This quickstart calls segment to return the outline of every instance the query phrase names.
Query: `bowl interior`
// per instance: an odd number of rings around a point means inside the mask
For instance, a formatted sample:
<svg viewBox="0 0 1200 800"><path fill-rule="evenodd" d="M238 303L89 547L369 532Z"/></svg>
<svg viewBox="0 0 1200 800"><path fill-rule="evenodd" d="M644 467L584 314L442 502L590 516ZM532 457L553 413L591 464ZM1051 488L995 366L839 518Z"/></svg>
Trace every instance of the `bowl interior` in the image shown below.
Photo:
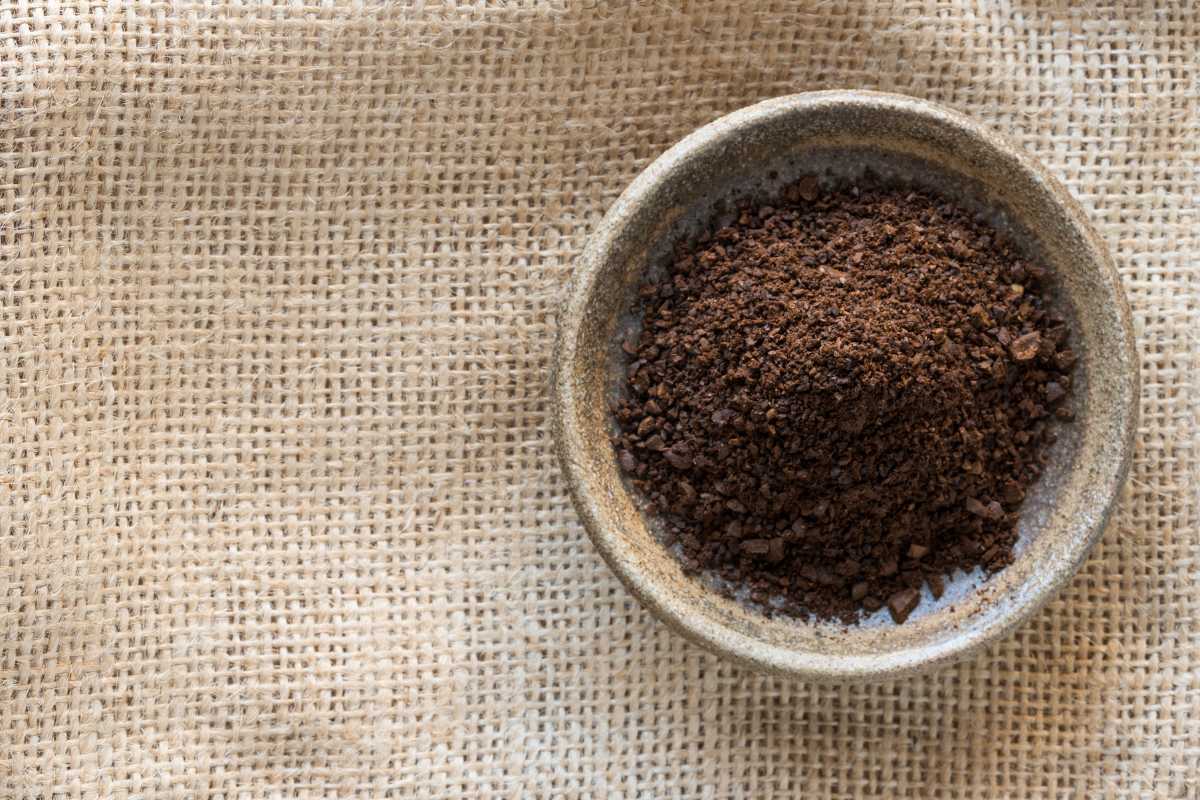
<svg viewBox="0 0 1200 800"><path fill-rule="evenodd" d="M599 550L638 597L673 626L709 647L760 668L820 678L895 675L960 655L1017 624L1074 572L1101 531L1127 465L1137 375L1128 316L1113 267L1073 201L1051 178L1004 142L956 114L911 100L855 92L785 97L738 112L698 131L659 159L631 185L596 231L577 268L560 336L556 383L559 448L576 503ZM655 519L645 516L614 461L608 401L622 389L624 358L617 344L626 331L641 324L632 310L644 272L659 267L674 243L699 231L740 197L766 198L797 177L816 174L826 181L861 178L868 169L886 180L931 189L983 214L1051 272L1059 306L1070 322L1073 347L1080 356L1072 399L1076 422L1060 427L1047 470L1022 507L1014 564L985 581L980 571L952 576L940 601L927 594L906 624L897 627L883 610L854 625L770 616L711 590L711 578L688 578L658 540Z"/></svg>

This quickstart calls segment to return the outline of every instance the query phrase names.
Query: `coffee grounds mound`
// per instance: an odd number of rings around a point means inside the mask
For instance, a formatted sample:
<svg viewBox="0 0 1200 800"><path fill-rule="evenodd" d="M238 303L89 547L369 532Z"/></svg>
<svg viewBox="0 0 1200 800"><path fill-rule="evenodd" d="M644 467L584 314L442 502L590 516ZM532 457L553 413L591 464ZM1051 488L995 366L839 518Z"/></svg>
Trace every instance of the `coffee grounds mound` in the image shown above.
<svg viewBox="0 0 1200 800"><path fill-rule="evenodd" d="M924 583L940 598L947 575L981 566L990 574L1011 563L1018 511L1055 438L1053 419L1067 420L1073 362L1065 319L1053 309L1044 269L1028 260L982 217L924 192L870 185L822 189L811 176L789 187L771 205L741 207L731 223L677 246L662 275L640 287L642 327L621 344L628 356L626 392L614 405L616 458L689 573L708 571L725 579L723 591L746 597L768 612L851 621L885 606L902 623L919 603Z"/></svg>

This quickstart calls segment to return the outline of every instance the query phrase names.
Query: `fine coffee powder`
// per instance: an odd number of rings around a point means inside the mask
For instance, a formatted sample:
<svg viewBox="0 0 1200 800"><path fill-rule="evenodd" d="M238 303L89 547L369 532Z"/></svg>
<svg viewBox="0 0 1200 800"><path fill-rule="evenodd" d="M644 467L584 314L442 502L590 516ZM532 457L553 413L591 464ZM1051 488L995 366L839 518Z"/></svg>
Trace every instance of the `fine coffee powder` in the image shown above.
<svg viewBox="0 0 1200 800"><path fill-rule="evenodd" d="M1046 273L979 216L926 192L868 184L824 189L811 176L789 187L770 205L742 207L731 222L676 248L669 264L639 290L642 326L621 344L628 357L625 392L614 405L616 457L688 572L714 572L724 590L775 611L850 621L886 605L899 623L918 605L924 584L939 598L947 575L979 566L992 573L1011 562L1017 516L1026 491L1041 472L1056 420L1067 420L1073 355L1064 318L1053 308Z"/></svg>

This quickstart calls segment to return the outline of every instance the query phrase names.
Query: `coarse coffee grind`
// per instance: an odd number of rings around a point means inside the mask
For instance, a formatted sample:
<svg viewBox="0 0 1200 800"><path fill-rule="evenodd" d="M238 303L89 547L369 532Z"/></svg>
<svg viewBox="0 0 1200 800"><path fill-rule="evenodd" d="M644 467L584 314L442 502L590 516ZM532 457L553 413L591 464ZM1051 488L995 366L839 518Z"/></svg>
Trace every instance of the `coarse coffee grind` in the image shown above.
<svg viewBox="0 0 1200 800"><path fill-rule="evenodd" d="M771 204L740 206L731 221L677 246L667 265L640 288L641 329L621 343L628 359L624 392L614 405L616 458L687 571L715 574L722 589L776 612L850 621L886 606L899 624L918 606L924 585L938 598L955 570L995 572L1011 562L1017 516L1028 487L1040 476L1057 420L1068 421L1073 364L1066 319L1055 310L1045 270L979 216L928 192L867 182L826 187L810 176L788 187Z"/></svg>

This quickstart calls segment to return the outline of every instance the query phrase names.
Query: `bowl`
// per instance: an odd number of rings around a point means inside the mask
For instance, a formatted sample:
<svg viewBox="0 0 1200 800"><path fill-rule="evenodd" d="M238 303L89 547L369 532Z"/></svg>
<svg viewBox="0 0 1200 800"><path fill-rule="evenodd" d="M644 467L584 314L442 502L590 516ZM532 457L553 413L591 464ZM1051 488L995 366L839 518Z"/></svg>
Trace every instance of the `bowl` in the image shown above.
<svg viewBox="0 0 1200 800"><path fill-rule="evenodd" d="M1128 470L1137 423L1138 363L1129 310L1112 259L1077 203L1054 177L1005 137L952 110L901 95L836 90L785 96L742 109L700 128L663 154L633 181L600 222L575 265L560 320L552 380L553 424L558 456L576 508L596 548L631 592L668 626L714 652L756 669L817 680L891 679L962 658L1006 634L1036 611L1076 572L1103 531ZM770 615L715 591L710 577L689 577L657 537L655 520L644 513L615 462L609 401L621 390L622 359L618 339L637 322L633 312L642 272L680 239L695 232L731 198L770 194L773 189L808 173L847 179L868 170L937 191L983 213L1049 270L1078 355L1071 401L1076 422L1062 426L1046 469L1021 508L1013 564L986 578L979 572L952 576L940 601L927 594L907 622L896 626L883 611L852 624Z"/></svg>

